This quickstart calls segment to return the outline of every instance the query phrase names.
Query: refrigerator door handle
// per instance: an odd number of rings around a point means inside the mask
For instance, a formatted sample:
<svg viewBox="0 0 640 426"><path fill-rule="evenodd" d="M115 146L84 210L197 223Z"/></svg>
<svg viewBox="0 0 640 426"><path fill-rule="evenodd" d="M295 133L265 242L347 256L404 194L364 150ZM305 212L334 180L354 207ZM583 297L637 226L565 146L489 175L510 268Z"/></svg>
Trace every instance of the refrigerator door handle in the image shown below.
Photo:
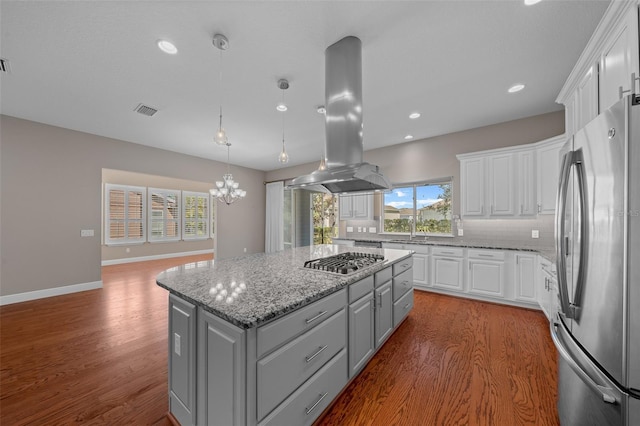
<svg viewBox="0 0 640 426"><path fill-rule="evenodd" d="M597 394L601 395L603 401L607 403L614 404L618 402L616 397L611 388L602 385L598 385L578 364L567 350L562 339L558 334L557 327L563 326L554 322L550 322L550 333L553 341L560 355L568 364L575 373L580 377L583 382Z"/></svg>
<svg viewBox="0 0 640 426"><path fill-rule="evenodd" d="M580 257L575 291L573 297L573 301L570 300L571 318L575 319L579 319L580 310L580 306L582 299L582 294L586 277L588 257L588 242L589 238L587 198L585 172L584 167L583 154L581 149L574 151L572 163L576 168L576 174L578 182L578 189L580 201L580 222L579 226L580 232Z"/></svg>
<svg viewBox="0 0 640 426"><path fill-rule="evenodd" d="M563 314L569 318L573 317L570 307L568 289L566 277L566 261L565 257L568 251L568 238L565 238L565 221L568 185L569 181L571 167L573 162L573 151L570 151L563 155L559 179L559 185L557 193L557 207L555 228L556 244L557 277L560 300L560 307Z"/></svg>

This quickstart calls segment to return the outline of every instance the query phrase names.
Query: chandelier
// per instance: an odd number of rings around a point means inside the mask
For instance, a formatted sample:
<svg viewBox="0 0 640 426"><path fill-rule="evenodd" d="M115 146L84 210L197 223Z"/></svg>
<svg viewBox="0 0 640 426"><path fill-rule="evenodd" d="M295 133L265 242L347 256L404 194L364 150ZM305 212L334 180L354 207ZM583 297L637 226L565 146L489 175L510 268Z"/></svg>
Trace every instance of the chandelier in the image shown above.
<svg viewBox="0 0 640 426"><path fill-rule="evenodd" d="M228 153L227 158L227 173L223 175L223 180L215 182L217 188L210 189L210 194L215 197L219 201L229 205L237 200L242 199L246 196L246 191L239 188L239 183L234 181L231 173L230 172L229 151L230 143L226 143Z"/></svg>

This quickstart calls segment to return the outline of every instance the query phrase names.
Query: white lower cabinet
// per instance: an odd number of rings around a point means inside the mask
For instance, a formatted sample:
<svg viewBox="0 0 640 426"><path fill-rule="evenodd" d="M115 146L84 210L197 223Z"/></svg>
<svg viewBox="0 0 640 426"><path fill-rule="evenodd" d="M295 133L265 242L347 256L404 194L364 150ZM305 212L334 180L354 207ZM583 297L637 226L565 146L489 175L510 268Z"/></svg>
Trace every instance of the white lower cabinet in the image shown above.
<svg viewBox="0 0 640 426"><path fill-rule="evenodd" d="M515 271L514 275L515 295L516 300L529 303L537 303L536 292L536 273L537 255L516 253L515 256Z"/></svg>
<svg viewBox="0 0 640 426"><path fill-rule="evenodd" d="M366 296L349 305L349 377L353 377L367 362L374 352L375 348L374 323L374 300L373 295L370 291Z"/></svg>
<svg viewBox="0 0 640 426"><path fill-rule="evenodd" d="M463 261L463 249L459 248L439 247L433 247L431 258L431 287L463 292Z"/></svg>
<svg viewBox="0 0 640 426"><path fill-rule="evenodd" d="M558 292L557 279L555 267L551 262L539 255L538 260L538 265L536 277L537 285L537 301L542 310L550 321L552 321L556 311L558 310Z"/></svg>
<svg viewBox="0 0 640 426"><path fill-rule="evenodd" d="M505 298L505 254L503 251L468 249L468 261L467 292L474 293L479 295L500 298Z"/></svg>

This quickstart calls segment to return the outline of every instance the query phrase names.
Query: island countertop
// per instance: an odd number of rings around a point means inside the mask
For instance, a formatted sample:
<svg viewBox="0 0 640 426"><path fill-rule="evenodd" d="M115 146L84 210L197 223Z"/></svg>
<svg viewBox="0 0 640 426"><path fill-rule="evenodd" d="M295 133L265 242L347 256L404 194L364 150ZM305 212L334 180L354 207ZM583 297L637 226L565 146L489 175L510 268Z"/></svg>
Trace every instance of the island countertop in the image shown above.
<svg viewBox="0 0 640 426"><path fill-rule="evenodd" d="M158 275L156 281L158 285L186 301L196 305L229 322L244 329L254 327L299 308L334 292L412 255L413 251L403 250L381 249L359 247L355 248L337 245L316 245L295 248L273 253L262 253L228 259L197 262L170 268ZM305 261L329 256L350 251L381 254L385 260L362 270L348 275L337 274L302 268Z"/></svg>

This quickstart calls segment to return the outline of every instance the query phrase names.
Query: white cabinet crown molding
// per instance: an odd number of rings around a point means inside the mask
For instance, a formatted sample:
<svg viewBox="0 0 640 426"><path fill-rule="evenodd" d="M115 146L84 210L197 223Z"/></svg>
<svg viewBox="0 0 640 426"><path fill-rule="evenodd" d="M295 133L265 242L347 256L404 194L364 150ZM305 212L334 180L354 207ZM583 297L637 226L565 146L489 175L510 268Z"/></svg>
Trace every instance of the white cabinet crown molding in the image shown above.
<svg viewBox="0 0 640 426"><path fill-rule="evenodd" d="M570 102L570 98L575 92L583 77L588 71L591 66L599 61L601 53L604 49L612 33L625 18L628 12L633 8L637 9L640 4L640 0L613 0L605 12L602 18L588 42L558 95L555 101L560 104L566 104Z"/></svg>

